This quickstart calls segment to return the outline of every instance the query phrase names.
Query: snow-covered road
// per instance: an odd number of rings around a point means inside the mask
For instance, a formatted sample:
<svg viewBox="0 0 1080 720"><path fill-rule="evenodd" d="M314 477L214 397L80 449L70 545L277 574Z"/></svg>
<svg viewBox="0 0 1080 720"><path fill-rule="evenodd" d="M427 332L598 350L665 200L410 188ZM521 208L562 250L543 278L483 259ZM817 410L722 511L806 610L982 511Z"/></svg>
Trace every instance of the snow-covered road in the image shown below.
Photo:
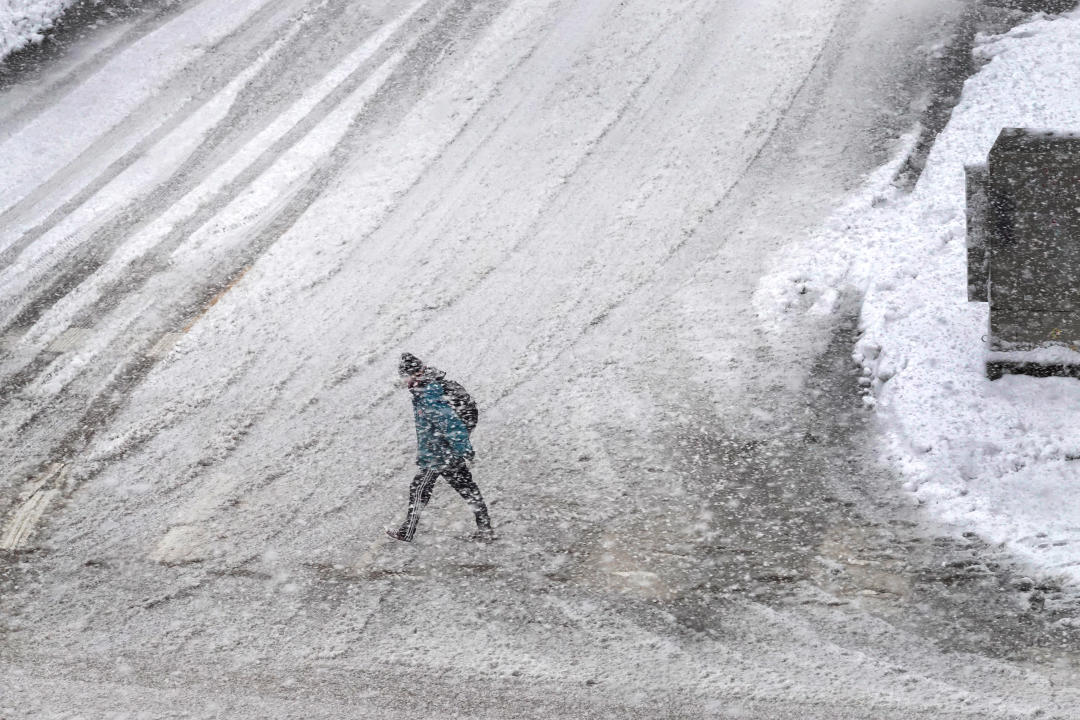
<svg viewBox="0 0 1080 720"><path fill-rule="evenodd" d="M1065 716L1077 704L1075 629L1050 625L1009 589L1008 562L980 544L941 537L889 492L890 481L862 451L866 429L849 357L852 336L827 314L778 335L759 323L753 292L778 253L808 234L900 146L928 99L936 54L974 16L967 1L857 0L420 0L358 3L333 0L195 0L164 5L5 89L0 112L0 420L5 466L0 495L12 531L1 563L0 716L39 717L126 712L154 717L974 717ZM404 510L413 439L407 395L392 385L402 349L442 367L474 393L482 408L474 473L490 502L500 541L480 548L461 541L471 516L446 487L437 490L414 547L378 541ZM829 312L856 299L824 297Z"/></svg>

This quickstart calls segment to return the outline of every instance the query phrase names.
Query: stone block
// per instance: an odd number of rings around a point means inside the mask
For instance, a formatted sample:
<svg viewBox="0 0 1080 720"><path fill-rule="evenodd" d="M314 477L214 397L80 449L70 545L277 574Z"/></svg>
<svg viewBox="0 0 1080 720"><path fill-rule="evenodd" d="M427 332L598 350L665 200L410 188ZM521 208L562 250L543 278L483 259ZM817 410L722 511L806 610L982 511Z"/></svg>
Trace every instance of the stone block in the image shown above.
<svg viewBox="0 0 1080 720"><path fill-rule="evenodd" d="M1075 375L1080 365L1080 134L1004 128L990 152L987 165L966 167L968 216L968 300L989 302L988 371L992 377L1004 371Z"/></svg>

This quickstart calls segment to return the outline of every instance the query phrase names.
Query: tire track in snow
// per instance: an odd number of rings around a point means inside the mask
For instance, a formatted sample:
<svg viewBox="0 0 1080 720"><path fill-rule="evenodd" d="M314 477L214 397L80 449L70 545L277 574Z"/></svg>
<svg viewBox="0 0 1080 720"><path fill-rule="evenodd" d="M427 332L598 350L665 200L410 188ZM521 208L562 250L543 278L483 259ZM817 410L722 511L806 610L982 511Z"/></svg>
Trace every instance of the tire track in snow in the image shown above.
<svg viewBox="0 0 1080 720"><path fill-rule="evenodd" d="M3 386L0 386L0 406L42 373L54 362L58 354L52 351L52 347L46 342L40 351L29 357L29 362L13 372L8 368ZM76 228L85 223L92 223L95 216L102 210L94 205L87 208L79 208L79 212L69 217ZM184 146L184 133L194 134L196 141L203 135L196 129L182 124L176 129L182 136L175 139L167 136L161 140L161 144ZM77 273L91 273L95 264L91 258L83 258L72 272ZM56 299L56 294L49 292L58 287L57 283L67 278L69 274L61 274L61 279L44 289L45 299ZM228 87L223 90L225 104L229 106L235 98L236 89L230 93ZM14 321L9 323L7 327L9 334L19 329L18 316ZM41 295L30 297L31 307L36 303L46 304ZM260 67L259 63L267 59L265 55L250 69L253 73ZM21 427L36 419L37 415L31 415ZM245 73L236 78L241 84L246 80ZM155 164L156 159L152 154L146 161L151 164ZM110 235L110 227L105 227L106 237ZM211 121L215 121L214 112L210 112ZM20 349L17 355L26 355L25 351ZM137 176L133 182L137 183L143 179ZM194 118L197 127L200 119ZM207 106L203 106L204 114ZM4 288L10 292L12 288Z"/></svg>
<svg viewBox="0 0 1080 720"><path fill-rule="evenodd" d="M115 284L131 286L126 261L139 261L138 255L158 245L158 255L165 255L225 206L251 182L277 161L278 157L308 132L363 79L357 66L368 59L386 37L385 29L397 29L395 22L375 33L374 43L368 42L358 51L362 58L345 60L343 66L349 77L342 77L342 66L331 72L323 90L318 86L222 164L211 168L207 177L201 177L197 171L200 164L213 153L218 141L211 141L172 178L148 197L137 202L129 212L136 212L136 220L121 216L115 223L98 230L88 244L91 257L76 261L72 278L56 281L61 284L56 294L62 297L80 282L92 276L109 258L109 253L132 245L131 230L136 229L136 247L119 260L113 269L113 278L123 278L125 282ZM51 303L46 300L12 323L13 328L31 326ZM227 128L233 124L235 115L245 112L241 108L218 124ZM150 205L147 218L138 219L139 205ZM145 225L155 213L160 214L149 226Z"/></svg>
<svg viewBox="0 0 1080 720"><path fill-rule="evenodd" d="M354 149L350 147L353 143L358 142L365 128L361 123L350 128L349 137L343 139L332 161L326 166L322 167L308 183L310 194L299 194L282 209L278 217L281 225L270 229L265 237L268 246L257 249L260 253L288 231L318 197L322 190L354 156ZM300 517L313 498L319 496L323 489L313 482L299 494L294 493L295 509L289 517ZM501 6L477 3L476 8L481 10L476 18L476 22L487 21L502 10ZM417 93L405 91L398 83L389 80L386 84L391 94L412 97ZM255 369L249 365L243 368L236 368L232 376L237 378ZM455 36L456 30L451 22L443 29L449 40ZM275 534L275 521L268 521L264 530L268 537ZM317 446L314 440L301 444L299 449L305 452ZM247 562L250 558L248 554L240 557L227 559L232 564ZM272 496L280 477L275 477L271 486L268 482L267 493ZM249 511L253 512L262 506L249 501ZM405 76L413 74L414 70L403 68L401 72ZM138 439L140 443L148 441L150 437L145 434ZM417 53L421 57L429 57L432 53L425 51ZM133 446L124 444L124 452L130 452ZM469 18L462 16L453 22L464 22ZM471 10L474 3L462 3ZM292 368L290 375L298 372L299 368ZM432 40L433 45L438 46L440 42Z"/></svg>
<svg viewBox="0 0 1080 720"><path fill-rule="evenodd" d="M641 294L657 296L657 288L669 288L659 291L659 300L666 300L679 293L685 283L658 283L657 279L668 272L668 266L682 254L689 254L701 262L716 254L699 231L732 198L748 178L766 153L774 150L778 134L791 122L791 109L803 99L811 80L818 75L826 51L837 52L838 34L843 26L849 23L854 3L848 0L844 8L835 13L832 27L820 44L798 85L789 92L767 127L761 134L756 150L745 160L732 181L707 208L698 214L689 228L684 228L681 238L666 251L659 261L621 293L602 306L591 321L581 326L577 333L567 338L557 351L519 380L500 390L490 403L492 407L497 406L523 387L533 382L535 376L551 370L569 352L574 350L627 302L640 299L646 306L658 298L643 299ZM683 267L693 261L680 262ZM692 250L693 243L701 247ZM551 338L543 338L546 344Z"/></svg>
<svg viewBox="0 0 1080 720"><path fill-rule="evenodd" d="M568 181L591 161L601 145L614 129L624 122L628 111L638 104L642 90L652 82L652 73L644 73L634 79L634 84L620 103L603 114L595 127L590 127L574 145L575 150L567 165L568 169L562 173L563 181L557 184L552 192L544 197L529 229L504 256L509 257L526 247L547 216L565 194L576 192L576 187ZM389 323L373 330L385 329L389 324L390 332L397 332L391 337L374 337L365 335L365 345L379 347L394 346L416 336L417 331L403 318L400 322ZM635 56L646 55L654 43L668 31L672 23L678 22L679 18L671 18L668 24L658 26L644 45L636 50ZM412 185L367 237L382 229L387 218L400 211L403 203L412 199L411 195L420 181ZM444 309L461 297L468 296L477 289L476 285L484 282L487 276L482 274L477 283L464 285L460 292L440 304L439 309ZM476 130L479 136L476 147L458 151L472 158L480 147L490 141L492 133ZM500 104L508 104L513 108L518 107L515 98L507 98L508 88L501 87L492 97L498 97ZM444 156L454 144L458 142L465 128L439 153L436 162L443 162ZM382 394L371 403L372 408L390 400L390 394ZM500 127L509 120L509 113L494 120L496 127ZM423 218L431 209L430 203L423 203L418 213ZM428 189L417 198L442 194ZM558 35L558 25L548 31L553 35ZM507 77L511 78L518 72L519 64ZM321 433L325 434L322 423L315 422ZM545 75L534 69L529 76ZM452 172L444 171L451 179L457 176ZM402 232L404 236L411 237L414 232ZM471 123L480 123L471 119L469 130L473 129ZM526 60L534 57L531 52Z"/></svg>
<svg viewBox="0 0 1080 720"><path fill-rule="evenodd" d="M0 274L9 311L7 333L17 333L30 328L43 313L98 270L142 226L176 201L175 196L202 179L203 165L232 131L244 131L244 121L235 105L244 87L280 55L288 51L302 23L297 23L268 48L260 47L255 59L242 58L249 65L241 72L222 73L235 79L209 97L190 102L176 117L117 161L73 201L60 208L45 223L24 236L17 247L5 254L11 262ZM36 295L29 291L37 277L61 263L66 264ZM150 191L140 196L143 186L151 185Z"/></svg>
<svg viewBox="0 0 1080 720"><path fill-rule="evenodd" d="M607 132L610 132L610 127L617 126L615 125L610 124L606 126L602 125L602 127L606 127L607 128ZM618 110L613 110L611 111L617 115L615 116L622 117ZM577 155L574 156L580 161L580 157ZM499 91L500 96L501 95L503 91ZM486 136L482 134L482 137L486 137ZM625 112L624 108L622 112ZM606 119L610 120L610 117ZM398 202L401 203L400 199ZM581 146L577 146L575 147L579 147ZM373 342L375 342L374 339ZM445 153L445 148L444 151Z"/></svg>
<svg viewBox="0 0 1080 720"><path fill-rule="evenodd" d="M75 303L84 298L71 292L102 269L110 252L123 254L133 241L126 232L129 220L125 217L96 231L90 239L86 256L73 260L73 267L54 281L50 289L30 301L7 325L8 334L31 327L57 302L69 303L64 319L51 318L54 330L36 344L43 346L65 326L91 325L125 298L138 291L152 274L168 266L170 253L243 191L246 185L267 173L282 156L305 138L362 79L363 64L425 3L416 3L409 13L381 28L335 71L330 74L323 90L318 87L242 148L224 165L216 167L207 179L196 178L199 183L177 202L173 198L184 190L185 184L171 185L163 190L165 216L133 237L152 253L140 257L137 248L111 265L113 279L102 293L100 288L81 309ZM8 382L9 390L17 389L33 371L24 371L17 382ZM226 269L225 283L238 268ZM231 115L223 119L219 125L230 126ZM181 141L165 137L161 142L165 144ZM214 282L208 282L208 292L214 292ZM203 301L195 300L194 306L201 306ZM76 216L75 223L84 222Z"/></svg>
<svg viewBox="0 0 1080 720"><path fill-rule="evenodd" d="M707 242L698 233L699 228L732 197L767 150L772 149L779 129L790 120L788 114L804 95L810 79L816 77L825 52L832 46L841 25L853 5L849 0L844 8L835 10L832 25L821 41L799 82L785 92L782 103L768 105L774 113L767 127L761 131L755 150L743 163L732 180L711 204L695 217L692 224L651 269L631 284L621 293L600 307L591 321L583 325L540 365L523 374L524 378L500 390L490 403L493 408L528 382L533 374L544 372L561 360L625 302L651 287L670 261L682 252L690 241ZM525 232L493 265L496 270L511 258L529 248L548 219L551 212L565 196L579 191L570 181L593 161L604 141L639 102L644 91L653 80L653 73L647 73L635 81L634 87L618 108L582 143L583 150L551 194L545 197ZM445 310L484 290L483 286L493 280L489 271L442 300L438 310ZM397 322L389 326L398 334L371 341L380 347L400 347L415 339L424 324L416 321L414 329ZM640 53L646 53L680 18L671 18L668 25L659 26ZM510 117L509 112L480 143L488 143L492 136ZM424 210L414 225L420 225L429 210ZM388 351L383 361L388 362L395 351ZM469 129L468 125L454 139L454 143ZM423 178L418 178L408 192L412 192ZM537 341L548 345L552 339L545 337ZM666 294L673 295L677 288ZM381 229L381 224L371 234ZM479 146L470 156L479 151Z"/></svg>
<svg viewBox="0 0 1080 720"><path fill-rule="evenodd" d="M60 184L74 191L118 155L129 149L163 120L153 112L141 116L139 111L152 96L165 90L176 74L205 56L216 40L233 35L270 3L286 0L238 0L225 4L204 0L145 37L55 103L32 124L15 133L0 146L0 151L7 156L9 172L0 177L0 209L6 210L30 196L39 196L43 185ZM126 92L116 93L116 86L122 83ZM81 164L71 162L81 156L86 160ZM137 73L130 72L132 64L140 69ZM96 147L98 153L85 154ZM111 140L103 145L103 137Z"/></svg>
<svg viewBox="0 0 1080 720"><path fill-rule="evenodd" d="M157 358L137 354L133 359L122 360L120 366L105 368L106 385L87 400L71 394L55 398L48 406L39 401L20 422L9 414L6 424L17 421L20 435L31 427L45 425L51 433L60 432L58 441L48 443L48 457L70 457L92 437L122 405L127 395L146 375L152 368ZM0 392L5 400L10 400L14 393L34 379L51 364L54 354L38 353L32 362L13 378L9 377ZM410 14L388 24L377 33L374 50L426 3L415 3ZM213 301L212 293L219 292L212 284L202 292L204 299L195 303L191 309L184 308L178 322L202 312L199 308ZM310 125L314 122L303 118L325 106L315 103L297 119ZM387 75L395 66L392 56L383 75ZM45 423L45 415L55 416L59 423ZM264 152L260 157L266 162L272 162ZM241 273L229 271L233 278ZM351 69L349 77L357 72ZM347 126L350 117L344 117ZM373 85L378 86L384 77Z"/></svg>
<svg viewBox="0 0 1080 720"><path fill-rule="evenodd" d="M174 134L209 102L213 102L237 76L259 63L267 50L275 44L280 24L288 20L286 10L302 0L272 0L234 32L214 43L206 52L175 72L157 93L145 99L113 127L108 129L88 147L17 203L0 214L0 272L18 262L28 249L40 241L75 212L112 185L118 176L143 159L148 151L169 135ZM60 251L61 255L76 249L90 238L90 232L78 226L69 230ZM130 191L110 200L114 204L128 202L127 223L133 222L148 209L132 199ZM35 266L47 256L48 248L33 248ZM120 211L113 209L97 220L97 228ZM285 37L295 34L295 28L286 28ZM127 227L119 223L113 232L121 232ZM206 72L207 66L220 68L219 72ZM64 103L65 97L53 98L55 104ZM81 170L88 167L94 173L88 176ZM79 76L80 83L91 79Z"/></svg>
<svg viewBox="0 0 1080 720"><path fill-rule="evenodd" d="M78 422L62 424L72 426L53 446L48 457L70 457L79 451L100 428L104 426L123 404L129 394L146 376L154 365L154 358L136 352L136 356L107 373L110 378L107 385L90 400L88 409L80 412ZM226 265L223 283L231 282L241 272L303 213L348 159L348 153L339 153L343 141L339 139L328 146L332 162L314 172L303 187L270 222L269 226L240 255L241 270L229 270ZM397 68L410 53L399 51L384 63L384 72L368 78L357 90L362 101L359 106L334 110L344 123L345 135L358 132L359 125L353 119L367 101L368 94L376 102L383 86L388 87L391 94L401 91L394 81L395 73L406 75L414 71L411 67ZM219 293L220 284L211 277L199 288L187 294L196 300L188 305L173 305L173 319L166 324L186 323L206 305L208 295ZM77 406L83 402L78 396L69 394L53 398L50 407L34 410L20 425L21 429L45 425L43 413L65 416L73 403ZM411 39L413 51L434 33L430 30ZM435 27L452 39L456 31L452 22L445 27L436 22ZM156 336L135 333L136 337L150 337L150 344L156 343ZM16 388L10 383L6 389L8 398ZM414 13L427 4L418 2L413 8ZM25 384L33 373L17 378ZM294 150L304 142L305 138L288 150ZM48 367L48 357L38 361Z"/></svg>
<svg viewBox="0 0 1080 720"><path fill-rule="evenodd" d="M527 26L532 24L538 12L535 8L531 8L526 11L515 12L508 22L515 31L519 32L524 29L521 25ZM123 450L116 450L122 454L131 451L154 434L155 430L145 432L135 432L131 437L131 442L124 441L121 443ZM505 50L501 47L505 44L495 39L487 41L487 48L485 52L499 53L508 52L518 53L517 49ZM476 17L475 22L485 21L490 15L498 14L500 8L484 4L484 11ZM395 94L400 94L408 98L414 97L416 93L408 88L396 88L391 88ZM305 489L304 498L298 498L298 502L305 500L319 492L318 486ZM353 157L354 151L348 146L340 158L341 162L347 162ZM359 142L363 136L359 134L362 129L358 127L350 142ZM217 396L219 402L229 402L225 399L229 396L215 390L213 394ZM234 368L236 374L246 372L246 368ZM545 2L536 5L542 10L548 6ZM161 428L157 422L151 424L156 428ZM266 527L273 527L274 523L270 522ZM189 401L198 404L197 398ZM501 64L494 66L501 71ZM290 218L289 223L293 222L296 218ZM486 88L484 92L494 92ZM409 72L403 70L408 77ZM431 162L429 157L426 162ZM319 183L313 183L317 187Z"/></svg>
<svg viewBox="0 0 1080 720"><path fill-rule="evenodd" d="M593 159L597 149L620 123L652 80L652 73L647 73L634 80L633 87L617 107L606 113L578 144L568 166L560 175L560 179L536 207L526 229L494 263L496 268L528 247L534 240L553 210L569 194L577 191L570 181ZM511 67L490 97L509 104L511 108L492 120L492 127L482 134L459 165L463 166L480 153L492 142L502 127L512 123L517 111L527 112L523 105L525 96L507 100L506 96L514 92L515 76L524 74L526 65L535 59L536 50L548 40L560 34L560 25L553 25L535 47ZM444 162L446 156L467 134L474 132L489 108L487 103L465 122L399 196L378 222L363 237L364 241L382 231L388 221L408 203L416 199L423 201L417 191L427 179L428 169ZM397 347L415 337L422 322L390 323L391 331L397 331L393 336L369 339L369 343L381 347ZM443 300L437 309L445 310L458 302L479 292L492 273L488 272L479 275L474 282L462 285L460 289ZM659 26L636 54L644 55L680 18L672 16L667 24ZM422 224L444 193L429 193L433 198L412 223L414 228ZM590 4L589 13L602 13L601 7L615 7L614 1L604 5ZM448 174L447 183L457 182L452 172ZM522 82L515 90L523 92L528 84ZM536 87L529 87L529 94L536 95ZM566 50L564 40L560 47L561 52ZM389 394L380 397L389 401ZM532 71L531 75L543 75Z"/></svg>
<svg viewBox="0 0 1080 720"><path fill-rule="evenodd" d="M130 47L184 10L184 4L175 0L104 0L97 3L79 3L69 8L49 34L45 43L28 46L4 59L0 75L0 94L7 95L8 103L0 107L0 143L29 123L61 97L126 49ZM63 57L72 38L81 38L87 28L99 33L97 26L116 21L130 25L101 45L94 44L91 55L74 61L54 76L50 66L54 55ZM39 73L52 75L48 81L33 83L34 75ZM25 92L21 86L26 83Z"/></svg>
<svg viewBox="0 0 1080 720"><path fill-rule="evenodd" d="M769 103L777 115L762 135L755 151L750 153L727 187L713 203L695 218L689 230L664 254L659 262L599 310L591 321L583 325L576 334L571 333L545 361L522 374L523 378L502 389L486 406L492 408L562 360L568 351L574 350L600 326L611 313L652 285L660 274L666 272L665 266L694 239L701 246L700 251L710 252L705 239L699 236L698 229L716 209L723 205L748 176L765 151L774 145L779 127L788 121L788 113L803 95L809 79L818 74L823 53L836 32L843 12L834 13L832 23L823 33L800 81L786 89L781 103ZM643 76L627 98L609 117L598 133L583 144L585 149L566 178L576 175L594 158L602 143L620 123L625 123L628 112L639 104L643 90L654 80L650 73ZM497 265L526 248L544 217L558 202L560 193L575 193L577 188L567 182L557 188L554 197L548 197L532 226ZM397 346L417 337L417 331L412 331L396 322L391 327L401 333L391 338L380 338L371 342L378 347ZM488 281L488 275L483 275L476 285L467 286L440 305L440 311L478 290L477 285ZM667 32L669 27L660 27L653 40ZM378 401L391 400L386 396L381 396ZM617 516L613 516L600 523L605 524ZM550 338L544 337L541 342L550 342ZM488 142L489 136L484 136L482 142ZM428 214L426 208L420 215Z"/></svg>
<svg viewBox="0 0 1080 720"><path fill-rule="evenodd" d="M614 127L618 126L619 122L625 122L625 106L619 106L612 109L611 112L612 116L619 118L618 122L606 126L607 133L611 133L611 127ZM369 341L382 346L382 339L374 339ZM583 145L593 147L588 144L584 144L578 145L577 143L574 147L579 148ZM481 133L481 139L488 137ZM576 153L575 158L579 161L581 160ZM633 104L635 100L630 100L629 103ZM606 116L605 119L610 120L610 116ZM314 422L313 420L308 422ZM321 423L319 427L322 427ZM572 164L569 166L573 166Z"/></svg>

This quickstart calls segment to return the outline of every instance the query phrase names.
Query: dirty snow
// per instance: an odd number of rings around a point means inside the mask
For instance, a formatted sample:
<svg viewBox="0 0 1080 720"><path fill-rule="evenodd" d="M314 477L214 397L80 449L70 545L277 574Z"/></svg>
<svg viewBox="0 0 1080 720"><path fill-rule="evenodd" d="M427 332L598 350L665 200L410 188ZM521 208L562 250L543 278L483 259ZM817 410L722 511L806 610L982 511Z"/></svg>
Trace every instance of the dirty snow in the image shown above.
<svg viewBox="0 0 1080 720"><path fill-rule="evenodd" d="M876 409L883 433L883 457L901 469L911 497L960 531L973 531L992 541L1005 544L1045 570L1080 577L1080 383L1076 379L1011 376L992 382L985 378L987 305L967 302L965 239L965 164L982 163L1002 127L1031 127L1076 131L1080 126L1080 69L1075 50L1080 42L1080 12L1056 18L1041 16L1001 36L979 38L975 53L987 63L965 85L962 99L933 148L915 191L905 195L890 182L911 145L910 139L898 147L897 157L818 234L759 285L756 299L761 317L780 326L812 313L830 313L843 292L865 293L854 360L862 365L866 404Z"/></svg>

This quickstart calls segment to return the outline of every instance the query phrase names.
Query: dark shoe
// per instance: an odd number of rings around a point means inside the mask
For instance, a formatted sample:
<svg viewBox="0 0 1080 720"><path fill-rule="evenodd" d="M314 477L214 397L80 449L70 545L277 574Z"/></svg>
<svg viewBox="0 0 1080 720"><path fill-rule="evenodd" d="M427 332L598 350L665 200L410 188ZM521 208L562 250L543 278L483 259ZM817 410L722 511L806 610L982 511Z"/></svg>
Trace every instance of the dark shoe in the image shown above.
<svg viewBox="0 0 1080 720"><path fill-rule="evenodd" d="M385 529L385 532L388 537L394 540L405 542L410 542L412 541L400 533L400 531L394 531L389 529Z"/></svg>
<svg viewBox="0 0 1080 720"><path fill-rule="evenodd" d="M484 529L479 529L470 536L470 539L477 542L490 543L496 539L493 529L489 528Z"/></svg>

